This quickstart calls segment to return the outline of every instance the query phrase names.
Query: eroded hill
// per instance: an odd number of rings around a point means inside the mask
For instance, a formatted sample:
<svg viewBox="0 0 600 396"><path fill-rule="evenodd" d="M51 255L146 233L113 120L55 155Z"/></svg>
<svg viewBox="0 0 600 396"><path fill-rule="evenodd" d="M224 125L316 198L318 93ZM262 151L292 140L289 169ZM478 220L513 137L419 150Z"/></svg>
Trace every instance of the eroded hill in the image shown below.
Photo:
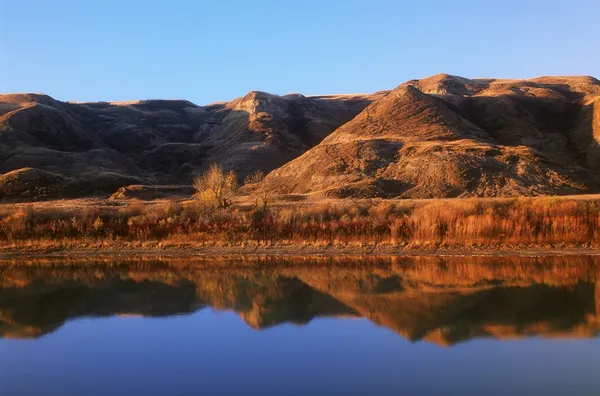
<svg viewBox="0 0 600 396"><path fill-rule="evenodd" d="M598 191L599 183L598 175L600 155L600 81L590 77L550 77L527 80L468 79L446 75L439 75L424 79L406 82L384 97L370 105L351 121L340 127L319 144L298 158L271 173L267 181L280 191L288 193L320 193L333 196L371 196L419 198L478 196L483 197L552 194L573 194Z"/></svg>
<svg viewBox="0 0 600 396"><path fill-rule="evenodd" d="M280 96L254 91L234 101L201 106L182 100L154 100L120 103L65 103L44 95L18 94L0 96L0 194L11 197L32 198L114 193L118 188L130 185L189 185L193 177L214 162L237 172L241 178L255 171L271 172L266 181L272 189L284 193L345 197L396 197L400 198L481 197L594 193L600 191L600 81L592 77L545 77L526 80L470 79L442 74L419 80L410 80L393 90L367 95L304 96L299 94Z"/></svg>
<svg viewBox="0 0 600 396"><path fill-rule="evenodd" d="M200 106L181 100L154 100L118 103L68 103L55 100L49 96L33 94L18 94L0 95L0 195L30 198L90 195L96 193L113 193L120 187L135 184L191 184L191 179L213 162L219 162L226 168L235 170L241 178L256 170L269 172L301 154L319 142L336 128L352 118L374 99L385 94L308 97L297 94L280 96L259 92L252 92L230 102Z"/></svg>

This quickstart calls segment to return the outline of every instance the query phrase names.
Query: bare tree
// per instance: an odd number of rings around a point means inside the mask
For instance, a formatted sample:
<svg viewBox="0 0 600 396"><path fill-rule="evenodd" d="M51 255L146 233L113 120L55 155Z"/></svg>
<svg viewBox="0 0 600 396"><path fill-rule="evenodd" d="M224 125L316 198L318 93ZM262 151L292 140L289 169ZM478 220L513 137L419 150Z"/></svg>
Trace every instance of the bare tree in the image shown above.
<svg viewBox="0 0 600 396"><path fill-rule="evenodd" d="M265 176L263 172L257 171L252 174L247 176L244 181L244 185L248 186L254 199L254 206L256 210L261 211L266 211L272 199L272 191L264 180Z"/></svg>
<svg viewBox="0 0 600 396"><path fill-rule="evenodd" d="M263 172L259 171L256 171L251 174L245 177L244 182L244 186L249 186L252 190L257 187L258 187L258 184L262 182L265 176Z"/></svg>
<svg viewBox="0 0 600 396"><path fill-rule="evenodd" d="M205 204L218 208L228 208L232 203L232 199L238 190L237 179L235 172L231 170L227 172L218 163L213 163L208 170L194 180L193 185L197 191L196 198Z"/></svg>

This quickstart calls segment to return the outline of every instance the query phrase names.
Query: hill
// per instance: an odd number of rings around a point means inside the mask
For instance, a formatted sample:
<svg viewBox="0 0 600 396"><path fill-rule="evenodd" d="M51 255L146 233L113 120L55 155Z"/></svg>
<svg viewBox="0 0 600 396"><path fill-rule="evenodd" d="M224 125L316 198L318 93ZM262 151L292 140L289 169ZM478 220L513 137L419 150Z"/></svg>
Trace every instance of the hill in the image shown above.
<svg viewBox="0 0 600 396"><path fill-rule="evenodd" d="M259 92L252 92L230 102L199 106L185 100L152 100L116 103L76 103L60 102L46 95L32 94L14 94L0 95L0 195L33 199L60 196L77 196L114 192L121 187L134 184L190 184L193 177L215 161L227 168L236 170L241 177L255 170L269 172L308 150L339 126L352 118L378 95L364 95L307 97L297 94L280 96Z"/></svg>
<svg viewBox="0 0 600 396"><path fill-rule="evenodd" d="M598 191L600 120L600 81L590 77L546 77L529 80L468 79L449 75L439 75L424 79L406 82L384 97L370 105L351 121L345 124L303 155L271 173L266 180L278 190L287 193L319 193L330 196L426 198L477 196L483 197L502 196L572 194Z"/></svg>
<svg viewBox="0 0 600 396"><path fill-rule="evenodd" d="M240 178L255 171L271 172L265 181L272 189L285 194L313 194L317 196L415 198L520 196L595 193L600 190L600 81L592 77L542 77L528 80L472 79L443 74L404 83L393 90L367 95L306 96L295 94L281 96L255 91L232 101L199 106L184 100L149 100L128 102L69 103L38 94L0 94L0 197L31 199L108 194L128 185L189 185L194 177L214 162L237 172Z"/></svg>

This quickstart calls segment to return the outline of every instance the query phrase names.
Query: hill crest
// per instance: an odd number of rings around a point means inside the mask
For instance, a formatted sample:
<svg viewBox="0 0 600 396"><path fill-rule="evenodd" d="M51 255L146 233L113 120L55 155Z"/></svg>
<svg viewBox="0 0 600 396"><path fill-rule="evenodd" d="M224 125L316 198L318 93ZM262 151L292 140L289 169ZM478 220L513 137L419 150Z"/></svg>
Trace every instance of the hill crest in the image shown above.
<svg viewBox="0 0 600 396"><path fill-rule="evenodd" d="M6 191L20 191L16 197L79 196L99 193L109 194L129 184L189 184L192 178L214 161L234 170L242 177L257 170L270 173L266 181L279 192L341 196L376 196L418 198L464 196L504 196L598 192L600 156L600 82L592 76L539 77L527 80L468 78L444 74L408 81L391 90L372 94L304 95L295 93L281 96L255 90L232 101L200 106L185 100L146 100L123 102L61 102L43 94L0 94L0 175L23 170L1 180L10 180L10 185L0 184L1 195L14 196ZM39 184L35 190L44 191L44 196L38 196L25 186L15 186L20 179ZM51 180L66 181L59 186Z"/></svg>

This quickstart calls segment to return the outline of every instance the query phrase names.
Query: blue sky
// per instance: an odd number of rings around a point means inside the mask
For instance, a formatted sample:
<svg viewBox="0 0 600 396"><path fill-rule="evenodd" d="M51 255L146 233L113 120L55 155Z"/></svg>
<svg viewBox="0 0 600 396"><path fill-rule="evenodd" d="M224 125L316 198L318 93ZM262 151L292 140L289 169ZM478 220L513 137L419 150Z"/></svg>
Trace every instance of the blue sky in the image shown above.
<svg viewBox="0 0 600 396"><path fill-rule="evenodd" d="M199 104L232 99L251 90L260 90L278 94L297 92L309 94L370 92L392 88L407 80L443 72L468 77L499 77L524 78L545 75L592 75L600 78L600 0L447 1L355 0L247 0L180 1L126 0L85 1L77 0L0 0L0 92L43 92L61 100L85 101L157 98L185 98Z"/></svg>

